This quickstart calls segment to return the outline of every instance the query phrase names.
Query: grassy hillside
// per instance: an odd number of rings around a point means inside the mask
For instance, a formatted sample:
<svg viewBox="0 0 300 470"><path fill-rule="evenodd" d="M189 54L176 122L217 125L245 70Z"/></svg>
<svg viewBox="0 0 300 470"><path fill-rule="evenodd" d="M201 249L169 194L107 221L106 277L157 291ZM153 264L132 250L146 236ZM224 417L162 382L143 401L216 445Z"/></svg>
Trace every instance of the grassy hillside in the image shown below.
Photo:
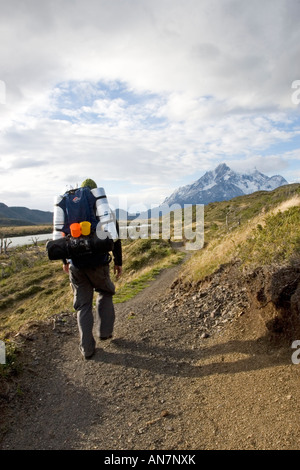
<svg viewBox="0 0 300 470"><path fill-rule="evenodd" d="M250 221L255 217L262 213L266 213L283 202L300 194L300 184L292 184L280 187L272 191L259 191L252 194L235 198L229 201L225 201L217 203L211 203L205 207L205 237L207 241L216 236L233 229Z"/></svg>
<svg viewBox="0 0 300 470"><path fill-rule="evenodd" d="M14 225L19 226L26 225L47 224L52 223L53 213L49 211L44 211L32 209L29 209L25 207L9 207L4 204L0 202L0 226L10 226Z"/></svg>
<svg viewBox="0 0 300 470"><path fill-rule="evenodd" d="M197 281L211 274L223 264L239 259L243 265L257 266L274 263L289 263L293 258L297 258L300 254L299 224L300 220L300 185L296 184L278 188L271 192L259 192L246 196L236 198L225 202L211 204L205 207L205 247L193 256L183 273L183 278L187 281Z"/></svg>

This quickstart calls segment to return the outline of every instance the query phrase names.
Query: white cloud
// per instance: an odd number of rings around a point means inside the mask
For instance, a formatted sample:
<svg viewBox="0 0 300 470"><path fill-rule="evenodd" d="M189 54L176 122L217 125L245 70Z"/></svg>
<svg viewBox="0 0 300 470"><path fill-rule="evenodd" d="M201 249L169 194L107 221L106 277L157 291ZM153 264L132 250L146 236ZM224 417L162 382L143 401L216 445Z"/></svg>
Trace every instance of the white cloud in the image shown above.
<svg viewBox="0 0 300 470"><path fill-rule="evenodd" d="M238 104L256 106L267 103L273 106L289 101L290 77L297 78L297 63L289 61L298 51L297 39L299 35L297 17L299 4L293 1L275 0L271 3L254 0L248 3L239 1L217 0L188 0L184 2L177 0L157 0L125 2L121 0L107 1L90 0L86 2L65 0L42 3L35 0L22 2L23 8L16 0L12 0L3 10L1 19L7 46L2 53L4 64L9 62L7 85L14 85L25 94L32 83L38 90L56 82L58 76L65 80L96 80L101 79L125 81L136 89L157 91L188 91L197 97L209 94ZM287 70L282 70L281 64L288 64ZM284 76L289 79L283 84Z"/></svg>
<svg viewBox="0 0 300 470"><path fill-rule="evenodd" d="M0 28L2 79L6 90L6 104L0 104L1 186L7 191L7 201L18 202L18 191L13 199L8 194L12 186L32 194L30 207L47 204L45 199L68 181L95 174L115 190L115 182L127 184L126 191L149 200L163 198L184 179L212 168L221 161L242 166L255 164L260 171L284 170L288 175L292 163L294 169L298 158L288 159L289 145L299 137L298 109L292 101L292 83L300 78L298 68L300 33L298 23L300 4L295 0L252 1L228 0L135 0L128 2L121 0L55 0L50 2L1 0ZM145 187L135 194L136 182ZM276 144L281 146L276 154Z"/></svg>

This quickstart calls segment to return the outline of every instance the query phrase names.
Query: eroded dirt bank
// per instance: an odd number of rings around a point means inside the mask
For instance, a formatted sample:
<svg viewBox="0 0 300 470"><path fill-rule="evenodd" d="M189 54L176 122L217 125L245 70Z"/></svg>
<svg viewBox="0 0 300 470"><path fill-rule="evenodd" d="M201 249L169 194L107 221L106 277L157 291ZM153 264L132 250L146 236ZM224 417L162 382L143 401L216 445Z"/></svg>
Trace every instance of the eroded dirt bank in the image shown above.
<svg viewBox="0 0 300 470"><path fill-rule="evenodd" d="M299 309L299 267L263 268L241 275L237 264L222 267L215 275L196 285L183 285L178 278L180 266L162 272L154 282L134 299L124 304L116 305L117 321L113 340L99 343L95 358L85 362L79 354L76 318L72 312L60 312L50 321L42 325L30 325L18 338L24 345L24 372L1 390L2 434L1 449L170 449L299 449L300 366L291 362L291 342L300 338L298 319Z"/></svg>

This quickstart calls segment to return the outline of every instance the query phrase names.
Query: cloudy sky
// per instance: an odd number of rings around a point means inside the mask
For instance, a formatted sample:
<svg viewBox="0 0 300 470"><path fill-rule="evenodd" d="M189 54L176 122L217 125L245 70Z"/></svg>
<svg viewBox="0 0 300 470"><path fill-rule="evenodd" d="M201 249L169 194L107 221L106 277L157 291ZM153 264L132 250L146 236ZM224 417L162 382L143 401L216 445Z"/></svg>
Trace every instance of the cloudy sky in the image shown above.
<svg viewBox="0 0 300 470"><path fill-rule="evenodd" d="M104 187L113 205L158 204L176 188L194 181L223 161L237 171L256 169L268 175L281 174L290 182L300 181L300 53L300 0L50 0L0 0L0 203L51 211L54 196L90 177Z"/></svg>

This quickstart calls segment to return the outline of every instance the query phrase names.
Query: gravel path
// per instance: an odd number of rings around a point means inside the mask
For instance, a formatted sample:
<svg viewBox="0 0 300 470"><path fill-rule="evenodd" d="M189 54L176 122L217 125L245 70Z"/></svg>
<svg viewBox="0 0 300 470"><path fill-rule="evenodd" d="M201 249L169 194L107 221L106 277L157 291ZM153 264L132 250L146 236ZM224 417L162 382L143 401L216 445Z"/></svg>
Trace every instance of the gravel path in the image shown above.
<svg viewBox="0 0 300 470"><path fill-rule="evenodd" d="M228 273L221 273L192 293L184 292L172 284L180 270L179 266L164 271L142 292L126 303L116 305L116 323L114 339L98 343L95 356L89 362L82 359L78 349L78 333L74 313L61 313L44 325L31 325L24 334L24 372L12 382L1 402L6 423L0 449L50 450L93 449L131 450L230 449L299 449L299 397L299 370L291 361L291 350L283 345L274 345L267 336L262 335L263 328L261 317L253 317L245 292L228 281ZM231 301L236 310L227 307Z"/></svg>

